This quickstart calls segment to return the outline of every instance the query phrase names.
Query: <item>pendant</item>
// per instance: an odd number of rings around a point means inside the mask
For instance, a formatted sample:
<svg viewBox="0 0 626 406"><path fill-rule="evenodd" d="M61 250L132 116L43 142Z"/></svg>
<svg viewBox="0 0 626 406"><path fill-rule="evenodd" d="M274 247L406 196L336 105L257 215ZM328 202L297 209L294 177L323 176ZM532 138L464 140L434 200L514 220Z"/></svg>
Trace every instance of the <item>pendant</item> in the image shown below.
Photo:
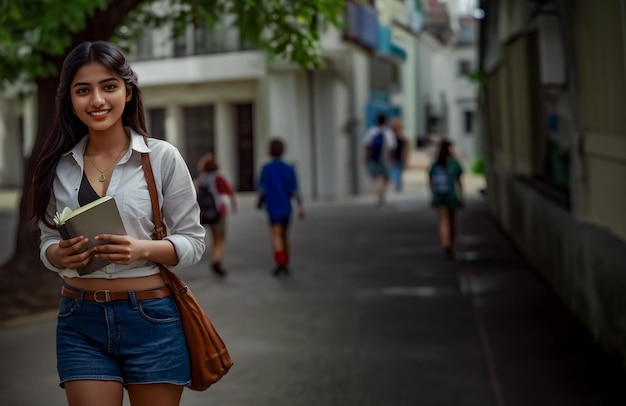
<svg viewBox="0 0 626 406"><path fill-rule="evenodd" d="M98 181L100 182L104 182L106 181L106 177L105 177L104 173L100 173L102 174L98 177Z"/></svg>

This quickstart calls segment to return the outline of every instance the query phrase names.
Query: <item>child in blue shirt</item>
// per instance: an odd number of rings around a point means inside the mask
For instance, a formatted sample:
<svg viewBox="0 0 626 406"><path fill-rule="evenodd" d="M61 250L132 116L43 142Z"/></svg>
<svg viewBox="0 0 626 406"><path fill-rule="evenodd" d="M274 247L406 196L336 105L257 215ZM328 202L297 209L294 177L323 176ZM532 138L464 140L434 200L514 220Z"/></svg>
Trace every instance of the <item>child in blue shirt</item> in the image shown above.
<svg viewBox="0 0 626 406"><path fill-rule="evenodd" d="M304 218L304 212L301 198L299 194L296 172L293 166L281 160L285 149L285 143L279 139L271 139L269 145L269 152L271 160L262 166L258 184L258 191L259 195L258 208L264 207L268 215L271 231L272 244L276 266L273 273L276 277L288 273L289 254L288 231L292 210L291 199L296 199L298 206L298 218Z"/></svg>

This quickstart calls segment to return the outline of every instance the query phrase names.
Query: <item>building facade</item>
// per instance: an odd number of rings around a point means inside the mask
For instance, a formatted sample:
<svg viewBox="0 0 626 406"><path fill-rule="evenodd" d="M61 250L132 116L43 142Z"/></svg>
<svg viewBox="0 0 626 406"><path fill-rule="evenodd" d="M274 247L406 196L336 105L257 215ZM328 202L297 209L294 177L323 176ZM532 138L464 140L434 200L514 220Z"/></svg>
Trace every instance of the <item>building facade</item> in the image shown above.
<svg viewBox="0 0 626 406"><path fill-rule="evenodd" d="M367 2L346 2L344 30L327 29L323 34L322 43L325 67L307 71L285 61L271 60L262 52L252 49L239 39L238 31L225 21L210 29L189 27L182 37L172 41L169 27L150 30L132 48L129 58L142 90L148 128L152 136L167 140L179 148L193 175L200 155L210 151L215 153L223 171L239 192L254 191L257 170L267 157L267 143L271 137L279 137L287 141L286 160L296 163L304 197L333 199L364 192L370 188L362 162L362 137L378 111L383 111L392 116L406 116L406 133L414 138L416 123L415 114L410 114L417 102L413 84L416 60L414 41L419 13L413 0L387 0ZM18 92L2 93L0 119L0 187L20 187L23 170L22 157L28 155L34 140L33 97L20 98Z"/></svg>
<svg viewBox="0 0 626 406"><path fill-rule="evenodd" d="M417 93L418 105L416 110L418 127L417 131L418 137L424 142L441 138L446 138L453 141L463 163L469 164L482 154L480 141L477 130L477 112L478 84L471 79L478 66L477 42L476 38L477 26L475 18L470 14L472 8L463 9L457 1L427 0L424 4L424 22L417 41L417 58L420 62L417 67Z"/></svg>
<svg viewBox="0 0 626 406"><path fill-rule="evenodd" d="M612 353L626 361L626 301L622 293L626 282L626 215L623 209L626 193L626 117L622 111L626 98L626 55L624 3L618 0L599 2L588 0L564 1L560 0L540 1L489 0L480 2L487 15L481 24L480 45L481 67L486 79L481 96L485 143L487 147L488 191L489 206L503 227L563 300L588 327L596 339Z"/></svg>

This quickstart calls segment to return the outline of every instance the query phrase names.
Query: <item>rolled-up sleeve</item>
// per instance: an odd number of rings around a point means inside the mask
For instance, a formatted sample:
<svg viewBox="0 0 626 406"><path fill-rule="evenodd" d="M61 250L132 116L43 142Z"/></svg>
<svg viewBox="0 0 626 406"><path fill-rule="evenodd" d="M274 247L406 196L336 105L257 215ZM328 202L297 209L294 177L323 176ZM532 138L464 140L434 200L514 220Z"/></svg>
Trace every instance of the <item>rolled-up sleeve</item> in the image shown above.
<svg viewBox="0 0 626 406"><path fill-rule="evenodd" d="M55 267L49 260L47 256L47 251L50 246L59 242L61 238L57 230L49 227L42 221L39 221L38 225L40 230L40 258L45 267L57 273L61 271L62 269ZM52 219L55 213L56 202L53 193L46 212L47 219Z"/></svg>

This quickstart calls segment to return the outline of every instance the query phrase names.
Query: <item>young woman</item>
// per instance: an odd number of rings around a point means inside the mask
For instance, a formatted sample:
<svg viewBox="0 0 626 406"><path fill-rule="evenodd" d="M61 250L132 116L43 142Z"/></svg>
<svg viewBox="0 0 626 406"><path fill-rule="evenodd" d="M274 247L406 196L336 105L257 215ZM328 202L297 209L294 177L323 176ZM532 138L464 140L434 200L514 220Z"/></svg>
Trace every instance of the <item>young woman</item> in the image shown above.
<svg viewBox="0 0 626 406"><path fill-rule="evenodd" d="M445 256L452 259L454 255L454 245L456 234L456 210L463 206L463 192L461 178L463 171L461 165L451 154L451 143L444 139L440 144L438 155L435 161L432 165L429 171L429 181L432 194L432 199L431 204L437 211L438 234L440 244Z"/></svg>
<svg viewBox="0 0 626 406"><path fill-rule="evenodd" d="M221 196L227 196L230 203L231 212L235 213L237 208L235 195L231 185L225 177L219 173L219 167L212 153L207 153L198 161L198 170L199 174L195 182L197 188L204 186L213 198L212 200L214 207L210 208L215 210L216 216L206 223L211 231L212 238L211 243L211 268L216 275L221 276L225 276L226 272L222 266L222 262L224 253L226 234L226 222L227 208Z"/></svg>
<svg viewBox="0 0 626 406"><path fill-rule="evenodd" d="M131 405L178 405L184 386L190 382L189 363L186 345L176 306L159 273L159 263L173 269L197 263L203 255L205 230L200 223L193 182L183 159L175 147L163 141L150 138L147 146L143 137L146 133L142 101L135 74L120 51L109 42L83 42L68 54L62 67L56 100L56 118L38 160L33 181L32 205L41 233L40 256L45 266L63 277L57 329L57 368L69 405L120 406L123 401L123 389L127 388ZM97 235L106 243L79 253L88 241L83 236L62 240L53 223L53 215L67 207L75 209L105 195L112 196L116 201L128 235ZM152 240L154 218L141 160L141 152L149 152L164 218L170 234L164 240ZM110 264L92 273L81 276L76 272L94 257L105 258Z"/></svg>
<svg viewBox="0 0 626 406"><path fill-rule="evenodd" d="M298 191L298 185L296 173L294 167L281 160L286 146L282 140L276 138L269 141L269 153L271 160L262 166L257 189L259 194L257 208L265 207L270 224L272 245L276 267L273 271L274 276L289 275L289 248L288 229L292 213L291 198L297 199L299 218L304 218L304 211L301 198Z"/></svg>

